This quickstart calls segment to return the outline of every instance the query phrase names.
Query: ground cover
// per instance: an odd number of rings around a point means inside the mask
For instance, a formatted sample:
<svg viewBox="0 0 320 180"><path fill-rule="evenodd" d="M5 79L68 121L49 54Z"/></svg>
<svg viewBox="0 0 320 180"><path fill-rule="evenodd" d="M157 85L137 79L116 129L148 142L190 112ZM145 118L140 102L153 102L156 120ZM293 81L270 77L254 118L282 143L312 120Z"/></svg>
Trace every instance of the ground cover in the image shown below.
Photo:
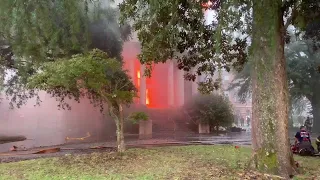
<svg viewBox="0 0 320 180"><path fill-rule="evenodd" d="M0 164L0 180L13 180L17 179L40 180L59 180L64 179L71 180L75 180L134 179L144 180L159 179L231 179L270 178L270 176L252 172L245 173L245 168L251 156L250 148L227 145L199 146L162 147L146 148L148 149L138 148L134 148L130 149L121 156L113 152L104 152L74 155L70 154L61 157L49 158L44 158L32 160ZM320 179L320 176L317 177L320 167L320 162L318 157L294 157L300 163L300 174L294 179Z"/></svg>

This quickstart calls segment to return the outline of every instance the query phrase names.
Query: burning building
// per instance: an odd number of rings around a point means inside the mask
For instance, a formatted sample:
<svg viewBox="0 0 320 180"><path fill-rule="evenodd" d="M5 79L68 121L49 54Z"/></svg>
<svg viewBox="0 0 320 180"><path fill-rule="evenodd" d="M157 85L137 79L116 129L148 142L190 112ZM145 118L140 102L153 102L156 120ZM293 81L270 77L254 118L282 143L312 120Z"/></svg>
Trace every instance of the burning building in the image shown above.
<svg viewBox="0 0 320 180"><path fill-rule="evenodd" d="M154 65L151 78L146 78L143 73L144 73L145 66L141 64L137 58L137 56L140 52L140 43L134 39L124 44L123 54L124 64L124 69L128 70L128 72L138 90L138 96L140 97L135 100L135 103L140 105L145 106L150 109L165 110L171 109L175 109L181 107L185 102L191 98L193 94L197 93L197 82L190 82L184 80L184 71L178 69L175 61L168 61L167 63ZM153 125L146 125L144 126L140 124L140 129L149 128ZM147 123L152 124L152 119ZM151 130L146 131L150 134ZM146 132L142 130L141 132Z"/></svg>

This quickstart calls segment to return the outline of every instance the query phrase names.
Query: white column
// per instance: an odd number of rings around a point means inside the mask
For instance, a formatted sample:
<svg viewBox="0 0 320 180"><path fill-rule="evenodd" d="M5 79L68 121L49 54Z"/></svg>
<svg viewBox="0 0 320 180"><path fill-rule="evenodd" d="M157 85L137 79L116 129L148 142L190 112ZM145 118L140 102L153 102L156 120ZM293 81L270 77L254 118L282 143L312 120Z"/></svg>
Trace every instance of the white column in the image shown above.
<svg viewBox="0 0 320 180"><path fill-rule="evenodd" d="M146 105L146 77L144 75L145 67L146 66L141 64L140 69L140 104L142 105Z"/></svg>
<svg viewBox="0 0 320 180"><path fill-rule="evenodd" d="M139 138L141 139L152 138L152 119L150 119L146 121L140 121L139 126ZM144 76L145 66L146 65L141 65L140 68L140 104L143 106L147 105L146 104L146 77Z"/></svg>
<svg viewBox="0 0 320 180"><path fill-rule="evenodd" d="M176 84L177 83L176 95L177 99L177 106L182 106L184 103L184 71L182 70L177 69L176 76L177 80Z"/></svg>
<svg viewBox="0 0 320 180"><path fill-rule="evenodd" d="M171 59L168 63L168 103L169 107L175 106L174 105L174 64L172 60Z"/></svg>
<svg viewBox="0 0 320 180"><path fill-rule="evenodd" d="M129 74L132 79L133 83L134 82L136 75L134 70L135 60L136 59L130 59L129 61L129 65L128 69L129 67L128 71L129 69Z"/></svg>

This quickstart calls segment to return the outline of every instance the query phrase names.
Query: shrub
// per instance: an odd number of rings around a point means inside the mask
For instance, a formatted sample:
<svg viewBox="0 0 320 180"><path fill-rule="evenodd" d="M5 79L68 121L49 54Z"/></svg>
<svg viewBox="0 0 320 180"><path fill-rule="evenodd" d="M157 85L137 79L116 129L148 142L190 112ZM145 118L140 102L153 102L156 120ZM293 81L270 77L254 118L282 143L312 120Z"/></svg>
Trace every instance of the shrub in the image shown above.
<svg viewBox="0 0 320 180"><path fill-rule="evenodd" d="M231 126L234 121L234 117L231 104L229 100L224 96L223 96L216 94L204 95L200 94L192 98L192 100L186 103L184 107L185 110L193 121L199 124L200 122L209 123L210 127L210 129L214 128L218 129L219 126L226 127Z"/></svg>

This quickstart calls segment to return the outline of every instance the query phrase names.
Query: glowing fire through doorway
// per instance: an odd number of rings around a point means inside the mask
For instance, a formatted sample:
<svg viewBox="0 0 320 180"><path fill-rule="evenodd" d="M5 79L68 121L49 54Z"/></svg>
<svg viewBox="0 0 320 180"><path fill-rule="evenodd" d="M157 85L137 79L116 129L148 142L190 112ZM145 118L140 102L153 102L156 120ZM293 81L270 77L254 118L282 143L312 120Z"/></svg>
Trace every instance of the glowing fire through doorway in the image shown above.
<svg viewBox="0 0 320 180"><path fill-rule="evenodd" d="M137 80L138 78L137 85L138 90L140 87L140 71L138 69L137 74Z"/></svg>
<svg viewBox="0 0 320 180"><path fill-rule="evenodd" d="M145 101L146 105L149 105L150 104L149 91L150 90L146 89L146 103ZM137 85L138 87L136 88L140 88L140 81L141 75L139 69L137 72L137 80L138 78Z"/></svg>
<svg viewBox="0 0 320 180"><path fill-rule="evenodd" d="M149 95L148 91L150 90L146 89L146 105L149 105L150 104L149 99Z"/></svg>
<svg viewBox="0 0 320 180"><path fill-rule="evenodd" d="M140 79L140 71L137 71L137 78Z"/></svg>

